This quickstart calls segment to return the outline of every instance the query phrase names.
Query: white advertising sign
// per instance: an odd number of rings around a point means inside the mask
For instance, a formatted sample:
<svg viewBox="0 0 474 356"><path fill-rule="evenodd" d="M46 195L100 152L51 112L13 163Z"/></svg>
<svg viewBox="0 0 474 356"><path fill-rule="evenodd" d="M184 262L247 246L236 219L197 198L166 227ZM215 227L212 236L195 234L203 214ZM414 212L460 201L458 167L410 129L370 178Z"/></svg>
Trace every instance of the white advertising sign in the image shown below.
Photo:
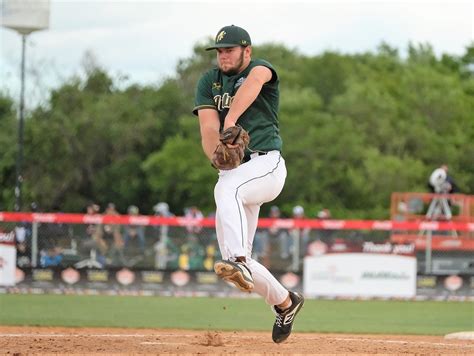
<svg viewBox="0 0 474 356"><path fill-rule="evenodd" d="M0 286L11 286L15 285L16 258L16 249L14 245L0 244Z"/></svg>
<svg viewBox="0 0 474 356"><path fill-rule="evenodd" d="M330 254L305 258L303 286L305 294L310 297L324 296L329 297L397 297L408 298L416 296L416 274L417 270L415 257L386 254L341 253L339 254Z"/></svg>

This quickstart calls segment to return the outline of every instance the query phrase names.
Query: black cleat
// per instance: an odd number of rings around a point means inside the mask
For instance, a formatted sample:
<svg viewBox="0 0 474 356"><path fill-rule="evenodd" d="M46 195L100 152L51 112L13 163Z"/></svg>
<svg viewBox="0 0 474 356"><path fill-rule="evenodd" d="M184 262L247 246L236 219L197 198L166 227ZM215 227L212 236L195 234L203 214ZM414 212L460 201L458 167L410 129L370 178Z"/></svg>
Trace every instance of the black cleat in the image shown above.
<svg viewBox="0 0 474 356"><path fill-rule="evenodd" d="M275 343L280 343L286 340L290 336L294 319L302 307L304 303L304 297L298 293L289 291L292 304L288 309L282 311L276 306L272 306L272 309L276 315L276 319L273 328L272 334L272 338Z"/></svg>
<svg viewBox="0 0 474 356"><path fill-rule="evenodd" d="M254 282L250 271L244 263L240 262L234 262L226 260L217 260L214 265L214 270L218 277L224 280L232 283L238 288L242 291L247 292L251 292L254 287Z"/></svg>

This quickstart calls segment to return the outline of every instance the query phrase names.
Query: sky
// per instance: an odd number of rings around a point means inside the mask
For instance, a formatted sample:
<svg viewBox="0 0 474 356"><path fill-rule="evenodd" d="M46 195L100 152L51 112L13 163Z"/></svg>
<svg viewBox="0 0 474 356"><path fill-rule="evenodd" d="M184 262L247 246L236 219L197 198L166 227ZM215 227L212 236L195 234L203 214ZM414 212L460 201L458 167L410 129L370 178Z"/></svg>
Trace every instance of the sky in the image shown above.
<svg viewBox="0 0 474 356"><path fill-rule="evenodd" d="M234 24L244 28L250 33L254 46L270 42L279 43L306 55L317 55L329 50L345 53L357 53L375 50L383 40L403 54L409 43L431 43L436 54L448 53L454 55L462 55L467 45L474 41L474 1L446 1L442 2L421 0L405 1L338 1L268 1L264 0L218 1L99 0L50 0L50 20L48 29L32 33L27 37L26 56L27 69L25 83L25 89L29 107L46 99L48 91L72 76L81 74L84 55L87 51L92 52L98 63L114 77L128 77L121 84L158 84L173 73L179 60L188 58L192 55L194 45L215 36L219 29L225 25ZM20 94L21 37L15 31L1 27L0 32L0 89L15 98Z"/></svg>

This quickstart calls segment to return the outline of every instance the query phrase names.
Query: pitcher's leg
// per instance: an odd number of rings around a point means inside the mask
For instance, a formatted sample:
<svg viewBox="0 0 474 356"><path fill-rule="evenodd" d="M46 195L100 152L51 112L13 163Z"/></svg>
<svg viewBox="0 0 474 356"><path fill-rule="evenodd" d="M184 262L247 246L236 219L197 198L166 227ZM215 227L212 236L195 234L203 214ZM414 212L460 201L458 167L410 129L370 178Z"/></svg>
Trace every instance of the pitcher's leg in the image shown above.
<svg viewBox="0 0 474 356"><path fill-rule="evenodd" d="M247 220L242 201L235 186L228 181L224 180L219 180L214 191L215 200L218 212L219 221L222 238L219 242L222 255L226 254L229 259L241 256L246 256L247 246Z"/></svg>
<svg viewBox="0 0 474 356"><path fill-rule="evenodd" d="M214 194L216 204L224 237L225 249L229 252L227 257L231 259L237 257L246 256L248 251L248 234L249 228L244 206L259 206L263 203L268 202L276 198L282 190L286 176L286 171L285 162L278 152L276 154L261 156L246 163L232 170L220 172L218 181L215 187Z"/></svg>
<svg viewBox="0 0 474 356"><path fill-rule="evenodd" d="M214 270L218 277L235 285L236 287L245 292L251 292L255 286L249 269L244 263L247 247L247 223L246 216L242 202L238 199L237 195L231 196L229 187L221 183L216 185L215 196L217 206L216 217L216 231L222 258L214 263Z"/></svg>
<svg viewBox="0 0 474 356"><path fill-rule="evenodd" d="M278 280L262 265L258 262L250 258L247 258L247 265L251 271L254 283L254 287L253 291L255 292L264 298L267 304L272 305L278 305L284 302L288 295L288 290L284 288Z"/></svg>
<svg viewBox="0 0 474 356"><path fill-rule="evenodd" d="M222 257L222 259L228 259L229 257L229 252L227 251L224 238L224 234L221 222L219 209L218 210L217 208L215 217L216 231L216 235L220 252Z"/></svg>
<svg viewBox="0 0 474 356"><path fill-rule="evenodd" d="M260 207L259 205L244 205L244 209L246 217L248 230L247 235L248 240L247 245L247 252L246 257L251 259L253 248L253 244L258 224L258 222Z"/></svg>
<svg viewBox="0 0 474 356"><path fill-rule="evenodd" d="M221 171L214 193L223 235L223 243L221 249L228 254L228 260L217 261L214 266L214 270L219 277L233 283L240 289L244 291L251 291L254 287L254 281L249 267L245 262L251 260L249 255L251 251L248 245L253 241L258 219L258 207L263 203L275 199L282 190L286 176L286 169L284 160L278 152L273 152L265 156L261 156L230 171ZM257 292L265 297L268 303L273 303L276 299L281 303L283 291L288 296L287 292L269 272L261 265L257 263L255 267L257 277L263 282ZM250 226L247 217L248 212L251 221ZM254 206L246 211L245 206Z"/></svg>
<svg viewBox="0 0 474 356"><path fill-rule="evenodd" d="M246 258L247 262L246 264L252 273L252 275L254 282L254 287L253 291L262 296L268 305L279 305L287 298L288 292L264 266L251 258L253 241L256 231L258 223L258 217L260 209L260 205L245 205L244 207L247 219L248 227L248 252Z"/></svg>

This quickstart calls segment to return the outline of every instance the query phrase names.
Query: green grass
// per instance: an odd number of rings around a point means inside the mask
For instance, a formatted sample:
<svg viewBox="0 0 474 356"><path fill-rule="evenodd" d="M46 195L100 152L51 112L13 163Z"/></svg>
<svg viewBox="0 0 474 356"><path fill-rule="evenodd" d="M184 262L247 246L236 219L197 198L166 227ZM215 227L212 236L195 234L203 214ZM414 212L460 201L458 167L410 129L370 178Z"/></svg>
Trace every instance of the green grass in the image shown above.
<svg viewBox="0 0 474 356"><path fill-rule="evenodd" d="M22 295L0 295L0 325L30 325L53 326L156 328L175 328L225 330L269 330L273 324L274 318L268 306L260 299L183 298L106 296ZM400 301L343 301L307 300L295 324L295 331L309 332L418 334L437 335L460 331L474 330L474 304L467 302L444 302L426 301L422 302Z"/></svg>

